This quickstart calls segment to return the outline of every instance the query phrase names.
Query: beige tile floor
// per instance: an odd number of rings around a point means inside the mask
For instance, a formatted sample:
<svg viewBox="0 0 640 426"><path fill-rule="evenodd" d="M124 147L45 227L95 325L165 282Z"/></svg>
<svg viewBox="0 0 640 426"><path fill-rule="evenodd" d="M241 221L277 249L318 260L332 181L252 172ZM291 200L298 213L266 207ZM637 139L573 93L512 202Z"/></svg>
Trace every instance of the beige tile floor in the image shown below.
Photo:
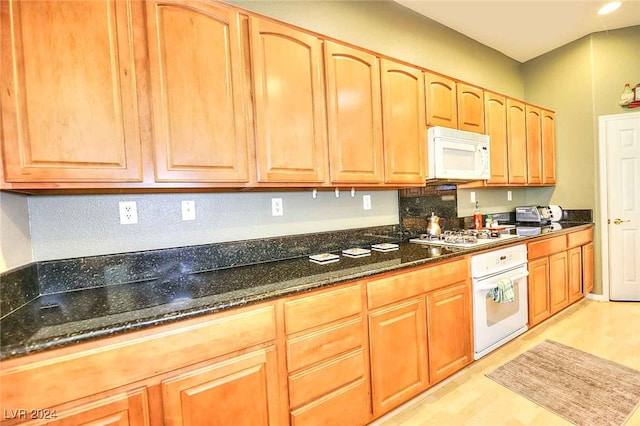
<svg viewBox="0 0 640 426"><path fill-rule="evenodd" d="M485 374L547 338L619 363L640 371L640 302L599 302L591 300L583 300L477 361L460 372L373 423L376 426L402 426L435 425L440 426L477 425L481 426L518 425L571 425L567 421L485 377ZM640 409L638 407L625 426L640 426Z"/></svg>

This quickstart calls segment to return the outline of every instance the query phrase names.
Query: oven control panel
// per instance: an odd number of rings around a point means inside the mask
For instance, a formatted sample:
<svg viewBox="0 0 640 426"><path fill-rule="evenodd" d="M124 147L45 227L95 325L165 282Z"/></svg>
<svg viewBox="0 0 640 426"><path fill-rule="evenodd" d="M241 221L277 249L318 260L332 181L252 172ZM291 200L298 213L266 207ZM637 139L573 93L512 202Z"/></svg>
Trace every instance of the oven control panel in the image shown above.
<svg viewBox="0 0 640 426"><path fill-rule="evenodd" d="M525 244L519 245L496 250L472 256L471 261L471 273L473 278L477 278L495 274L516 267L527 264L527 249Z"/></svg>

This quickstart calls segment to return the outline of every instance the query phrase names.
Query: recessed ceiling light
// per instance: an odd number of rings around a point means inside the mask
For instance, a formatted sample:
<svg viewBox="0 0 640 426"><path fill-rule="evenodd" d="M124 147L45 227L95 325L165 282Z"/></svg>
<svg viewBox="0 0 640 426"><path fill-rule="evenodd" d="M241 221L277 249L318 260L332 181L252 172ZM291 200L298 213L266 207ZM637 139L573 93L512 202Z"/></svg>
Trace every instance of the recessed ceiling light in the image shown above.
<svg viewBox="0 0 640 426"><path fill-rule="evenodd" d="M622 3L619 1L615 1L606 4L598 11L598 15L604 15L612 12L616 10L620 7Z"/></svg>

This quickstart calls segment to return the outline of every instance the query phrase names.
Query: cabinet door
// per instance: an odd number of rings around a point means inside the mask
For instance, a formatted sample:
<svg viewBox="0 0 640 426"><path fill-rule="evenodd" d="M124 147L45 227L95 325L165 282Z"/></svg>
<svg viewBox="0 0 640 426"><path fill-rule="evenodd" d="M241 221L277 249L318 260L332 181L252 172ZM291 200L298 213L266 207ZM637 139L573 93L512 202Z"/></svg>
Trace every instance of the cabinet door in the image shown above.
<svg viewBox="0 0 640 426"><path fill-rule="evenodd" d="M549 293L549 264L547 256L530 262L528 266L529 271L528 284L528 299L529 321L530 328L551 316L551 311Z"/></svg>
<svg viewBox="0 0 640 426"><path fill-rule="evenodd" d="M543 109L541 113L542 127L542 184L556 184L556 172L555 149L555 113Z"/></svg>
<svg viewBox="0 0 640 426"><path fill-rule="evenodd" d="M424 185L426 177L426 140L424 90L424 83L421 71L383 58L381 62L383 113L385 182L393 184L409 184Z"/></svg>
<svg viewBox="0 0 640 426"><path fill-rule="evenodd" d="M568 271L569 267L568 262L568 256L566 251L557 253L549 257L549 276L550 298L551 314L555 314L567 306L569 302L569 292Z"/></svg>
<svg viewBox="0 0 640 426"><path fill-rule="evenodd" d="M582 246L582 276L583 292L585 295L593 291L594 285L594 245L592 242Z"/></svg>
<svg viewBox="0 0 640 426"><path fill-rule="evenodd" d="M457 100L458 122L458 129L479 133L485 133L484 112L484 97L482 89L469 85L457 83Z"/></svg>
<svg viewBox="0 0 640 426"><path fill-rule="evenodd" d="M248 167L245 105L244 101L243 68L239 16L236 12L214 5L199 3L195 6L181 1L147 1L148 44L152 82L153 114L156 172L156 181L171 181L248 182Z"/></svg>
<svg viewBox="0 0 640 426"><path fill-rule="evenodd" d="M527 151L527 182L530 184L542 184L542 170L541 113L540 109L526 104L526 123L527 135L526 139Z"/></svg>
<svg viewBox="0 0 640 426"><path fill-rule="evenodd" d="M183 425L245 425L249 426L262 425L273 425L279 423L279 388L277 382L278 375L275 349L272 347L252 352L212 364L167 380L162 381L162 389L165 423L170 426Z"/></svg>
<svg viewBox="0 0 640 426"><path fill-rule="evenodd" d="M5 179L9 182L117 182L141 180L141 154L136 91L136 71L134 65L132 23L132 5L130 1L95 0L91 1L1 1L2 52L0 70L2 117Z"/></svg>
<svg viewBox="0 0 640 426"><path fill-rule="evenodd" d="M255 110L256 150L259 182L320 183L324 181L327 168L324 91L321 41L316 37L276 23L250 16L252 72L255 92Z"/></svg>
<svg viewBox="0 0 640 426"><path fill-rule="evenodd" d="M581 247L576 247L568 250L568 265L569 269L568 278L568 286L569 290L568 299L569 305L583 297L582 284L582 251Z"/></svg>
<svg viewBox="0 0 640 426"><path fill-rule="evenodd" d="M382 116L380 86L380 74L378 58L368 53L327 41L324 43L327 95L327 108L330 174L332 183L382 183L384 179L382 133Z"/></svg>
<svg viewBox="0 0 640 426"><path fill-rule="evenodd" d="M54 410L38 410L42 418L24 424L32 426L38 425L71 426L95 425L108 426L145 426L149 424L149 410L146 389L142 388L99 399L62 411Z"/></svg>
<svg viewBox="0 0 640 426"><path fill-rule="evenodd" d="M507 132L506 97L489 92L485 92L484 96L485 108L485 126L486 134L490 136L490 164L491 176L487 183L492 184L506 184L508 181L508 165Z"/></svg>
<svg viewBox="0 0 640 426"><path fill-rule="evenodd" d="M435 383L451 375L473 361L471 329L471 316L470 289L467 284L461 283L460 285L431 293L427 295L427 325L429 369L430 382Z"/></svg>
<svg viewBox="0 0 640 426"><path fill-rule="evenodd" d="M456 81L435 74L424 72L425 85L426 109L426 124L429 126L442 126L452 128L458 128Z"/></svg>
<svg viewBox="0 0 640 426"><path fill-rule="evenodd" d="M425 389L428 384L426 327L425 304L424 297L371 313L369 322L372 382L372 393L374 418L401 404Z"/></svg>
<svg viewBox="0 0 640 426"><path fill-rule="evenodd" d="M525 103L511 99L507 99L507 125L508 147L508 165L509 183L516 184L527 184L527 154L525 116Z"/></svg>

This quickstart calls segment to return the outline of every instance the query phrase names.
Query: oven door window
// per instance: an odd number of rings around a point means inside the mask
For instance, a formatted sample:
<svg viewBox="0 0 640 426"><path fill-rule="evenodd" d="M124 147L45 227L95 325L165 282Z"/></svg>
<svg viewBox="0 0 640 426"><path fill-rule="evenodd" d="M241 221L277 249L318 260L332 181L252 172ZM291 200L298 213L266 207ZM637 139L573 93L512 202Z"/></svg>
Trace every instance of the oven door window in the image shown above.
<svg viewBox="0 0 640 426"><path fill-rule="evenodd" d="M519 284L516 280L514 283L514 302L500 303L494 302L492 298L487 291L484 301L486 316L486 326L491 327L518 313L520 306L520 297Z"/></svg>

